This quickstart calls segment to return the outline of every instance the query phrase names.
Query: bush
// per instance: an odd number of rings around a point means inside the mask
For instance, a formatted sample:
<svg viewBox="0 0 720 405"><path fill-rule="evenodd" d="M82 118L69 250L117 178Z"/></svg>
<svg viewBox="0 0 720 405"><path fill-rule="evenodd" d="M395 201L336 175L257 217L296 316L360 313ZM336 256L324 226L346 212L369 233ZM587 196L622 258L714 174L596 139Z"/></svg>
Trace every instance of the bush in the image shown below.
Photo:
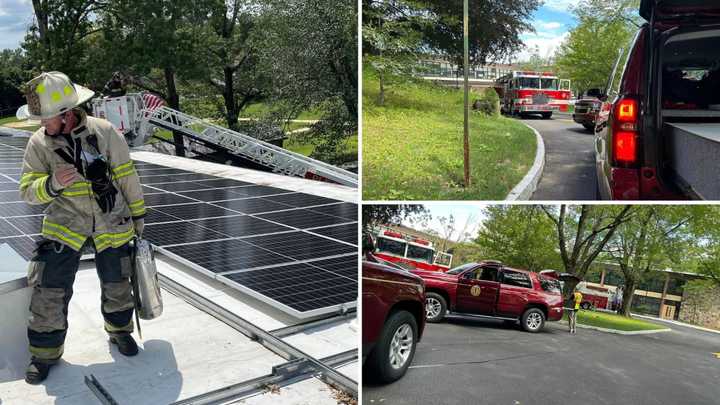
<svg viewBox="0 0 720 405"><path fill-rule="evenodd" d="M488 115L495 116L499 115L500 111L499 102L499 97L496 91L492 88L486 88L480 95L480 97L475 100L473 104L473 109Z"/></svg>

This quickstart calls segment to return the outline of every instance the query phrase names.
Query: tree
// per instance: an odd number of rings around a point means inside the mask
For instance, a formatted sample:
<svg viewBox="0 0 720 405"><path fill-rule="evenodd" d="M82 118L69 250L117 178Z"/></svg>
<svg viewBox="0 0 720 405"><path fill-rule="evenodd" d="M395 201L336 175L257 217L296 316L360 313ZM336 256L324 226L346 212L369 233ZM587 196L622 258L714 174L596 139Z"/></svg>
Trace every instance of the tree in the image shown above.
<svg viewBox="0 0 720 405"><path fill-rule="evenodd" d="M631 18L631 10L637 16L637 0L586 0L573 10L579 22L570 32L568 36L560 46L555 56L555 62L558 72L572 81L575 91L585 91L591 88L604 88L612 71L620 48L625 48L624 59L628 53L628 44L632 34L636 28L636 23Z"/></svg>
<svg viewBox="0 0 720 405"><path fill-rule="evenodd" d="M363 49L365 53L362 61L374 69L377 74L379 83L379 91L376 103L381 106L385 103L385 87L390 80L400 78L411 75L417 67L418 57L422 44L422 37L420 29L429 22L427 13L422 13L415 2L400 0L363 0Z"/></svg>
<svg viewBox="0 0 720 405"><path fill-rule="evenodd" d="M34 63L34 74L42 71L55 70L62 71L77 82L85 82L83 65L88 62L89 55L85 43L85 39L100 29L91 19L108 4L105 0L32 0L35 20L26 35L22 46L28 55L28 59Z"/></svg>
<svg viewBox="0 0 720 405"><path fill-rule="evenodd" d="M358 124L357 3L349 0L336 1L326 0L273 0L263 3L263 42L259 45L262 65L272 79L272 86L268 95L270 101L276 102L278 109L285 119L293 118L303 111L317 110L322 112L322 117L304 137L314 144L313 157L330 162L337 162L347 159L343 154L348 138L356 133Z"/></svg>
<svg viewBox="0 0 720 405"><path fill-rule="evenodd" d="M260 99L263 95L268 78L264 74L262 68L258 66L258 58L256 46L257 36L263 34L257 33L256 8L240 0L227 1L223 0L211 0L209 25L213 31L209 35L207 46L209 63L208 64L207 81L222 97L224 101L222 109L229 129L238 130L238 119L241 111L249 104Z"/></svg>
<svg viewBox="0 0 720 405"><path fill-rule="evenodd" d="M423 205L413 205L394 204L390 205L362 205L362 222L363 230L368 230L374 226L383 225L393 225L398 224L402 221L414 216L425 217L429 214L427 210Z"/></svg>
<svg viewBox="0 0 720 405"><path fill-rule="evenodd" d="M623 297L622 305L618 312L629 317L635 290L638 284L649 272L673 261L679 261L680 257L674 257L674 252L683 251L680 245L686 241L685 237L688 223L693 220L694 214L693 208L689 206L673 206L646 205L635 207L633 214L619 226L614 236L606 246L606 250L611 259L617 263L624 276Z"/></svg>
<svg viewBox="0 0 720 405"><path fill-rule="evenodd" d="M522 33L535 31L530 22L533 14L541 4L539 0L470 0L469 21L470 65L484 64L489 60L501 60L519 51L523 44L520 38ZM428 12L435 15L437 22L427 27L424 32L425 44L431 49L447 55L457 66L463 66L463 0L426 0Z"/></svg>
<svg viewBox="0 0 720 405"><path fill-rule="evenodd" d="M108 61L111 66L123 66L125 72L129 72L134 86L161 95L172 109L180 110L180 97L178 89L178 75L190 78L197 76L206 65L206 61L201 61L203 43L201 34L209 14L208 2L196 2L189 0L119 0L109 3L102 16L103 29L105 42L102 46L114 52ZM183 136L178 133L173 133L177 156L184 156Z"/></svg>
<svg viewBox="0 0 720 405"><path fill-rule="evenodd" d="M25 103L24 95L18 89L25 83L31 79L30 68L28 59L24 56L21 49L10 50L10 49L0 51L0 117L8 115L14 115L16 109Z"/></svg>
<svg viewBox="0 0 720 405"><path fill-rule="evenodd" d="M547 217L554 223L560 255L565 272L576 276L580 279L584 278L590 266L613 236L619 226L628 220L633 206L590 205L570 206L563 204L558 208L545 206L541 206ZM570 281L565 283L564 297L568 298L578 282Z"/></svg>
<svg viewBox="0 0 720 405"><path fill-rule="evenodd" d="M481 229L473 242L477 248L476 252L482 254L483 258L500 260L507 265L537 271L545 269L555 269L562 265L557 250L557 237L554 231L553 221L549 220L538 206L526 205L491 205L486 208L484 213L487 218L483 223Z"/></svg>

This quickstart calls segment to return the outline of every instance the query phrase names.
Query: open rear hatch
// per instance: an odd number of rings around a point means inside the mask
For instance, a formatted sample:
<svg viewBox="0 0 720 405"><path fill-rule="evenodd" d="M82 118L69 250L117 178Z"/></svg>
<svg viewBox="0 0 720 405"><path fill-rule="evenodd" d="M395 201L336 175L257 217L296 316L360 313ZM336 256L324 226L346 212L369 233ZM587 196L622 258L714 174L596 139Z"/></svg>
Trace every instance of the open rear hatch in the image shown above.
<svg viewBox="0 0 720 405"><path fill-rule="evenodd" d="M720 200L720 178L716 175L720 170L720 90L720 28L720 24L683 24L678 28L661 35L661 44L659 61L660 71L660 112L665 161L665 177L675 183L685 195L694 198Z"/></svg>
<svg viewBox="0 0 720 405"><path fill-rule="evenodd" d="M696 20L720 18L720 0L641 0L640 11L640 16L649 21L653 20L653 12L654 14L654 21L662 21L679 20L689 18L698 19Z"/></svg>

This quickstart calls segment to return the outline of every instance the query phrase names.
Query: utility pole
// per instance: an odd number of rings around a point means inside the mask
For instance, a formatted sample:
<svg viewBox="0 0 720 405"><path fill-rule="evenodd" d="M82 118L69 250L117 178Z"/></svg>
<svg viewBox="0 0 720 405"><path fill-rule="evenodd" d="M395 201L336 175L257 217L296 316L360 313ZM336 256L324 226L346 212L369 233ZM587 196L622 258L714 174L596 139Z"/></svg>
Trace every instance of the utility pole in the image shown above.
<svg viewBox="0 0 720 405"><path fill-rule="evenodd" d="M469 81L468 83L469 72L469 0L464 0L463 22L464 28L464 184L467 189L470 185L470 173L469 150Z"/></svg>

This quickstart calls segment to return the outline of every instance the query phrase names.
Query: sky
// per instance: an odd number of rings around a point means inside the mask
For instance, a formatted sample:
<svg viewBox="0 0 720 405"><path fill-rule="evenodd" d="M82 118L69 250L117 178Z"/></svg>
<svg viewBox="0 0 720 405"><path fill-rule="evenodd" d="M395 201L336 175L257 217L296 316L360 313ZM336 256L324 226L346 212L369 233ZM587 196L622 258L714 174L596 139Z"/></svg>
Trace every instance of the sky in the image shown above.
<svg viewBox="0 0 720 405"><path fill-rule="evenodd" d="M555 49L561 44L568 34L568 31L574 27L576 22L570 11L571 7L579 3L579 0L545 0L544 5L537 10L533 16L532 24L535 29L536 33L524 33L521 37L526 46L526 50L517 55L516 60L524 60L528 59L532 52L531 51L537 46L539 50L539 55L544 58L553 54Z"/></svg>
<svg viewBox="0 0 720 405"><path fill-rule="evenodd" d="M526 33L521 36L526 45L526 50L517 55L517 60L525 60L532 54L527 49L533 50L536 45L539 49L542 57L549 56L562 41L575 23L574 19L570 12L571 6L577 4L580 0L545 0L544 5L535 12L532 24L537 32L533 33ZM24 37L27 27L31 24L33 12L31 0L0 0L0 49L17 48Z"/></svg>
<svg viewBox="0 0 720 405"><path fill-rule="evenodd" d="M20 43L23 39L28 27L32 23L33 17L33 12L31 0L0 0L0 50L5 49L13 49L19 47Z"/></svg>
<svg viewBox="0 0 720 405"><path fill-rule="evenodd" d="M430 229L435 231L442 235L443 233L443 227L438 219L440 217L449 217L451 214L455 220L455 226L457 230L451 239L459 242L458 238L460 231L470 219L470 225L467 229L475 236L477 230L482 221L485 217L482 213L487 204L459 203L438 203L432 202L423 205L429 211L432 218L425 228L419 224L410 222L403 222L403 225L420 230Z"/></svg>

